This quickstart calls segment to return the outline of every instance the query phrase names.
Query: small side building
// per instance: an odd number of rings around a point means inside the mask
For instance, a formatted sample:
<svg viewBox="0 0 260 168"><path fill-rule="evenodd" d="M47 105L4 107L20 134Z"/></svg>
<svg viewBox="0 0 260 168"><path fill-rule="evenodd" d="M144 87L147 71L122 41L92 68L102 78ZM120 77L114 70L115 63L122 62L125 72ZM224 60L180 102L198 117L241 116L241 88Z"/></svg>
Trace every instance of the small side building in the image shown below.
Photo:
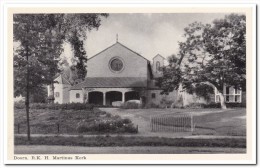
<svg viewBox="0 0 260 168"><path fill-rule="evenodd" d="M54 99L54 103L65 104L70 102L70 96L69 91L72 85L69 80L66 74L60 74L56 76L54 80L54 91L52 91L52 86L50 85L47 86L48 93L48 97L53 97Z"/></svg>

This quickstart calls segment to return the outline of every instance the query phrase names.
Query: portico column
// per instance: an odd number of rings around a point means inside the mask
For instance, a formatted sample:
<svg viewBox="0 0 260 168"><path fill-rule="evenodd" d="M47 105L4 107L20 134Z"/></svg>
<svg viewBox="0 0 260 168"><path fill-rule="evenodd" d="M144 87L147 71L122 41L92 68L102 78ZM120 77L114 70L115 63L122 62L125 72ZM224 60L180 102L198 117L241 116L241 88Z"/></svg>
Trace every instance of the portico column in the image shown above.
<svg viewBox="0 0 260 168"><path fill-rule="evenodd" d="M122 103L126 102L125 101L125 92L122 92Z"/></svg>
<svg viewBox="0 0 260 168"><path fill-rule="evenodd" d="M89 100L88 95L89 95L87 90L85 93L85 103L89 103Z"/></svg>
<svg viewBox="0 0 260 168"><path fill-rule="evenodd" d="M106 92L103 92L103 105L106 105Z"/></svg>
<svg viewBox="0 0 260 168"><path fill-rule="evenodd" d="M83 103L88 103L88 92L86 88L82 88L83 95L83 99L82 97L83 100Z"/></svg>

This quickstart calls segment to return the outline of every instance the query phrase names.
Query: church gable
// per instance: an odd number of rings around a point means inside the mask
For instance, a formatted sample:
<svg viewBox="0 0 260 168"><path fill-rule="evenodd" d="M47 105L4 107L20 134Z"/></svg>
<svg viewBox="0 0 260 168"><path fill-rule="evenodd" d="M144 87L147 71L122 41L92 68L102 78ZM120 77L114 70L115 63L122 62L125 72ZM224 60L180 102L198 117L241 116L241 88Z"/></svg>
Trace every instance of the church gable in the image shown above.
<svg viewBox="0 0 260 168"><path fill-rule="evenodd" d="M145 58L143 57L139 54L128 48L120 43L118 43L118 42L104 50L96 55L89 59L87 65L88 69L87 77L143 77L147 78L148 67L149 61Z"/></svg>

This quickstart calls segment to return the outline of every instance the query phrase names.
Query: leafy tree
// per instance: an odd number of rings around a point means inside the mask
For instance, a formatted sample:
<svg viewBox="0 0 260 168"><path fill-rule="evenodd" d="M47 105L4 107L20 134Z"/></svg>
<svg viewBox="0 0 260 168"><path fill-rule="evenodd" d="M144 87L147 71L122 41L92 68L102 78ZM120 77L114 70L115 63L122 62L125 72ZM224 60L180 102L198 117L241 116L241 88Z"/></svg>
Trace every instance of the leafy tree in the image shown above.
<svg viewBox="0 0 260 168"><path fill-rule="evenodd" d="M87 57L86 52L84 48L84 41L86 40L87 36L86 32L91 30L94 29L98 29L98 28L101 24L101 18L104 17L108 17L108 14L103 13L99 14L68 14L64 16L64 26L66 27L65 31L66 37L66 41L67 41L71 44L73 52L74 52L74 56L76 64L75 67L77 70L77 75L79 79L84 80L87 73L86 66L87 61Z"/></svg>
<svg viewBox="0 0 260 168"><path fill-rule="evenodd" d="M176 83L170 82L175 86L173 87L178 89L180 82L189 93L195 93L202 96L206 96L210 93L213 93L215 87L220 94L220 100L221 106L224 110L226 107L223 92L223 86L234 86L243 90L246 88L246 39L246 19L245 15L229 14L223 19L214 20L213 25L194 22L184 29L185 33L184 36L187 40L179 43L179 55L178 63L179 67L172 68L172 75L178 79ZM162 80L167 83L166 79ZM166 90L169 86L163 89Z"/></svg>
<svg viewBox="0 0 260 168"><path fill-rule="evenodd" d="M28 140L30 140L29 106L30 94L38 93L44 84L48 84L52 82L52 78L58 71L58 67L57 65L59 56L62 50L61 45L61 40L60 36L56 31L57 27L57 23L60 21L60 17L55 15L49 14L48 15L42 14L16 14L13 16L14 24L14 30L13 28L14 36L14 41L19 43L19 47L15 50L14 59L14 83L15 95L21 94L26 96L25 100L27 121L27 130Z"/></svg>
<svg viewBox="0 0 260 168"><path fill-rule="evenodd" d="M34 94L39 92L43 85L53 84L53 79L59 70L58 62L60 61L59 56L63 50L62 45L66 40L71 41L71 37L77 37L82 39L86 39L86 29L92 30L90 29L100 26L100 21L99 16L108 16L105 14L16 14L13 16L14 24L13 22L14 41L18 43L18 47L14 50L14 82L15 96L20 94L25 95L26 112L27 122L27 130L28 140L30 140L29 108L30 95ZM76 52L76 57L79 57L79 60L83 60L82 55L86 55L85 54L81 46L80 48L80 52ZM83 64L83 61L79 61L77 66L80 67L82 71L85 67L78 64ZM77 50L76 46L80 46L77 42L73 50Z"/></svg>
<svg viewBox="0 0 260 168"><path fill-rule="evenodd" d="M157 82L159 86L163 91L162 90L162 94L170 94L168 93L178 89L182 78L181 72L179 67L180 67L178 63L178 59L176 55L172 55L166 59L168 59L169 66L161 67L160 71L162 71L163 76L158 78Z"/></svg>

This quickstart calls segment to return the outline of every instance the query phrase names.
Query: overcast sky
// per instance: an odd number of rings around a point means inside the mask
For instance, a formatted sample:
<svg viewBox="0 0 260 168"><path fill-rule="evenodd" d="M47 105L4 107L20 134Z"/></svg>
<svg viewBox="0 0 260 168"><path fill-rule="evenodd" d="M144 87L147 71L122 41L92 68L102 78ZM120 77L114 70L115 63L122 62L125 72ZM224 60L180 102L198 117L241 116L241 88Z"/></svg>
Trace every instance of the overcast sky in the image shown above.
<svg viewBox="0 0 260 168"><path fill-rule="evenodd" d="M133 50L150 60L156 55L160 54L166 58L172 54L177 54L178 48L178 41L183 41L184 28L195 21L205 23L212 23L213 20L218 19L224 18L225 14L221 13L203 14L197 14L191 13L193 14L109 14L109 17L102 19L101 25L98 30L93 30L87 34L88 38L85 43L86 44L85 48L87 52L88 58L89 58L106 48L112 45L116 42L116 34L118 34L118 41ZM68 48L65 50L66 56L71 54Z"/></svg>

